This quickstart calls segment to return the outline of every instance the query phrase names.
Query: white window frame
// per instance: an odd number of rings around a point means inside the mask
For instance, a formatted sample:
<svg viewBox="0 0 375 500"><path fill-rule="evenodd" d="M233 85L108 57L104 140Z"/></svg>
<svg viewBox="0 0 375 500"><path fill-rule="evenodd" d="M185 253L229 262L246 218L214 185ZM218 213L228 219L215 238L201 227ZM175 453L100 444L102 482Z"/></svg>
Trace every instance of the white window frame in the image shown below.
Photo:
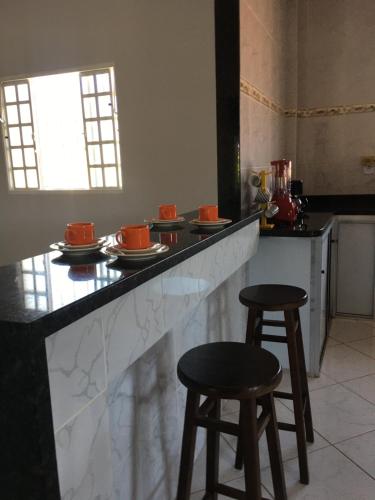
<svg viewBox="0 0 375 500"><path fill-rule="evenodd" d="M82 118L85 142L89 189L73 188L69 190L65 189L44 189L40 187L40 178L37 153L34 137L34 127L29 82L28 80L41 75L25 76L21 79L14 79L4 80L0 82L0 126L3 130L4 153L6 157L8 180L8 189L10 193L15 194L25 193L52 194L63 195L69 192L75 192L84 193L89 195L94 193L101 192L104 194L119 193L123 191L122 172L119 139L119 131L115 85L114 67L113 63L96 68L84 70L80 69L73 69L69 71L56 72L55 74L70 72L78 72L80 80L82 109ZM27 83L29 99L31 122L33 138L33 146L35 154L35 167L25 167L25 161L24 161L25 179L27 184L26 170L30 168L36 170L38 187L32 188L27 186L24 188L16 188L14 180L13 167L8 129L8 121L6 113L5 93L4 88L9 85L16 85L21 83ZM98 97L103 95L111 95L112 111L110 116L103 117L99 116L97 118L98 123L102 118L106 120L111 120L114 137L114 141L102 141L100 127L99 125L99 142L88 141L86 126L86 122L91 120L85 118L83 103L83 97L95 97L98 111ZM102 74L103 73L109 73L110 92L96 92L93 94L82 94L82 76ZM111 164L102 163L94 166L89 164L88 145L99 145L101 153L101 157L103 160L103 145L114 143L115 157L115 163ZM109 167L116 167L116 182L117 186L105 186L104 170ZM102 168L103 186L94 187L91 180L90 168ZM95 90L97 90L95 77L94 75L95 86ZM22 104L27 101L19 101ZM23 123L18 126L26 125ZM17 104L13 102L11 104Z"/></svg>
<svg viewBox="0 0 375 500"><path fill-rule="evenodd" d="M2 120L4 150L6 157L8 177L8 181L9 185L12 190L25 190L40 191L40 186L38 164L37 156L35 147L34 130L33 114L29 83L26 78L21 80L7 81L1 85L1 107L4 111ZM11 124L9 119L7 106L17 106L18 123ZM32 131L32 143L25 146L22 131L22 127L31 127ZM10 130L19 128L21 145L11 145ZM13 159L12 150L20 149L22 153L22 167L15 167ZM30 121L22 123L20 109L21 105L29 105ZM16 100L7 102L5 96L5 87L15 87L16 96ZM22 171L25 179L25 187L16 187L15 177L15 173ZM32 149L34 154L34 166L26 166L26 159L25 150ZM27 85L28 99L24 100L19 99L18 85ZM37 186L33 187L29 186L29 181L27 172L32 170L35 171L37 183Z"/></svg>
<svg viewBox="0 0 375 500"><path fill-rule="evenodd" d="M82 105L82 114L84 126L84 131L86 151L88 174L90 190L105 189L121 189L122 185L121 178L121 167L119 159L120 157L118 149L119 142L116 103L116 98L113 87L114 77L112 68L100 69L80 72L81 99ZM109 96L111 100L110 104L111 108L111 114L104 116L100 115L99 101L97 100L102 96ZM85 98L95 98L96 116L91 118L86 118L85 114L84 101ZM111 121L113 134L113 140L103 140L100 125L100 121ZM103 160L103 146L106 144L112 144L114 148L115 162L107 164ZM107 74L109 81L109 90L105 92L98 92L96 75ZM98 141L89 140L87 134L87 123L96 121L98 130ZM106 186L106 182L105 169L116 168L116 182L117 186ZM94 92L90 93L84 93L83 86L83 78L87 76L93 76L94 86ZM90 146L98 146L100 149L100 163L90 163L90 157L89 150ZM92 177L91 173L95 169L101 170L102 186L95 186L92 181Z"/></svg>

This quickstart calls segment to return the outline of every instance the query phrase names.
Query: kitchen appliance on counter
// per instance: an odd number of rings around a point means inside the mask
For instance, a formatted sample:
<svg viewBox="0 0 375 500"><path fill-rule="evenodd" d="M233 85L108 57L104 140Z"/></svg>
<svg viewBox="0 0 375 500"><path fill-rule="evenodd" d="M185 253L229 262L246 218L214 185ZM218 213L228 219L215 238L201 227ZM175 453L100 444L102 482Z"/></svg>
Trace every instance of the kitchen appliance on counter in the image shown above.
<svg viewBox="0 0 375 500"><path fill-rule="evenodd" d="M290 190L292 198L295 202L297 206L298 210L298 215L299 217L303 216L303 213L306 209L308 204L308 200L306 196L303 196L303 180L293 179L290 184L291 189Z"/></svg>
<svg viewBox="0 0 375 500"><path fill-rule="evenodd" d="M293 200L290 189L291 189L291 161L284 159L271 161L273 176L273 196L272 201L279 207L279 211L275 216L275 220L290 223L292 223L296 221L298 213L298 208L297 203Z"/></svg>

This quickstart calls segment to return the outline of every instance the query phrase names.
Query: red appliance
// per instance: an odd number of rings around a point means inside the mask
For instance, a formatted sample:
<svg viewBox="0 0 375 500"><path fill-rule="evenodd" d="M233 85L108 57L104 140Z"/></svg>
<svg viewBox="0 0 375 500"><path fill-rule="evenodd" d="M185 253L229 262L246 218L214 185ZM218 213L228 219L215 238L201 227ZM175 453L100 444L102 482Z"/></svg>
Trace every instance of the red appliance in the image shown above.
<svg viewBox="0 0 375 500"><path fill-rule="evenodd" d="M291 162L286 159L271 161L273 172L273 196L272 200L279 208L279 212L273 217L277 220L285 222L295 222L297 218L298 210L297 204L295 202L292 198L290 190L291 174Z"/></svg>

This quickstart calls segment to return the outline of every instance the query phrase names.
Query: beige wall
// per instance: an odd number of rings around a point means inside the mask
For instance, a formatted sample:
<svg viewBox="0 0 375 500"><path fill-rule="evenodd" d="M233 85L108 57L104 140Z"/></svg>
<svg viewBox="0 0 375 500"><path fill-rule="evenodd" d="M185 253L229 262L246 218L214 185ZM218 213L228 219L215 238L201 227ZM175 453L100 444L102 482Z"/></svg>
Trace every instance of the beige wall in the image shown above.
<svg viewBox="0 0 375 500"><path fill-rule="evenodd" d="M375 104L375 65L374 61L375 45L374 29L375 21L375 1L369 0L241 0L241 77L262 92L260 100L241 92L241 162L243 185L243 202L248 204L251 198L247 184L250 169L269 164L272 159L285 156L293 161L295 178L303 179L305 194L363 194L375 192L375 175L365 175L360 164L360 156L375 155L375 112L355 113L351 111L339 114L340 106ZM323 115L311 117L311 111L317 108L323 108ZM333 116L324 116L332 108L338 108ZM278 112L270 109L267 103L279 106ZM300 117L301 112L307 112L310 116ZM298 110L299 118L294 115Z"/></svg>
<svg viewBox="0 0 375 500"><path fill-rule="evenodd" d="M156 206L163 202L176 202L180 212L194 209L198 204L215 202L217 197L215 67L213 0L106 0L63 0L20 0L4 3L1 8L0 53L0 79L28 75L75 69L92 65L115 63L124 189L122 193L36 193L30 194L8 193L3 153L0 149L0 264L45 251L51 242L61 238L66 221L87 219L95 221L99 235L117 230L119 224L138 222L156 213Z"/></svg>
<svg viewBox="0 0 375 500"><path fill-rule="evenodd" d="M295 67L295 43L295 22L295 0L240 0L240 44L241 78L242 84L258 90L266 99L269 105L264 104L242 89L240 99L241 170L243 185L242 194L243 204L251 203L251 197L248 185L248 180L251 170L270 165L270 161L286 156L289 146L287 142L286 129L287 124L282 109L294 105L296 96ZM278 105L280 109L276 111L271 109L271 105ZM292 120L288 125L292 126Z"/></svg>
<svg viewBox="0 0 375 500"><path fill-rule="evenodd" d="M375 24L375 2L371 0L299 0L298 63L298 109L305 109L375 103L375 64L374 60L375 48L374 28ZM305 192L309 194L362 194L375 192L375 175L365 175L360 165L360 155L375 155L375 112L355 114L351 113L342 115L299 118L297 142L298 152L298 176L304 180Z"/></svg>

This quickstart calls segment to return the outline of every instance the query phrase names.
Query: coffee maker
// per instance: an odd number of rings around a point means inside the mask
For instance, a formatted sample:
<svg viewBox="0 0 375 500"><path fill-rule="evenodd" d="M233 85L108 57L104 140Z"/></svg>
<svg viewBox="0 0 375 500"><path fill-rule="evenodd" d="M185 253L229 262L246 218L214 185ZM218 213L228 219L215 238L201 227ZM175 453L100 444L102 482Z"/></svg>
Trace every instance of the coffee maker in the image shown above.
<svg viewBox="0 0 375 500"><path fill-rule="evenodd" d="M298 213L298 208L297 204L293 199L291 195L291 161L284 159L271 161L273 176L273 196L272 200L279 208L279 212L275 215L275 219L281 222L292 223L296 221Z"/></svg>

